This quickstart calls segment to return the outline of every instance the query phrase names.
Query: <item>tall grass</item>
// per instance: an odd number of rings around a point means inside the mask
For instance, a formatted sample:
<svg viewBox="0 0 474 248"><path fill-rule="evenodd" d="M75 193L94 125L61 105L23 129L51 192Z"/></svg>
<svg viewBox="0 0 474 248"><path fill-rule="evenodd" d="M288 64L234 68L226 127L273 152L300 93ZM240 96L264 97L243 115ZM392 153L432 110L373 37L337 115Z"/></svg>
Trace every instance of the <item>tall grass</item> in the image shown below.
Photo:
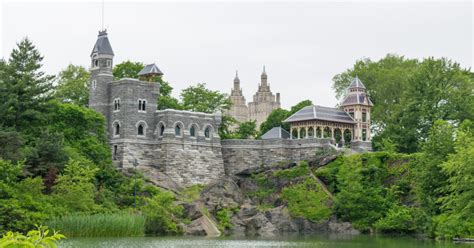
<svg viewBox="0 0 474 248"><path fill-rule="evenodd" d="M117 213L115 214L106 214L84 215L74 215L52 218L47 224L48 227L59 231L68 237L121 237L144 236L145 224L145 216L125 213Z"/></svg>

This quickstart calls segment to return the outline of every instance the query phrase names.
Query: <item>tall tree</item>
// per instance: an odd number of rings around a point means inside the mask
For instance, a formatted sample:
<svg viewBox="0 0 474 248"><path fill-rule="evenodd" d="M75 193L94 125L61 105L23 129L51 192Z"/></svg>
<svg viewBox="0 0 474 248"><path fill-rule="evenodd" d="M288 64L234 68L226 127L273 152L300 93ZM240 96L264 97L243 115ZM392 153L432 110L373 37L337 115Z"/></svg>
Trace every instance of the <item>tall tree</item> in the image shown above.
<svg viewBox="0 0 474 248"><path fill-rule="evenodd" d="M17 48L13 49L7 64L0 65L4 70L2 82L2 89L0 107L1 115L0 124L6 127L12 127L19 131L26 131L25 129L32 131L38 127L41 116L44 112L48 101L51 99L52 81L54 77L46 75L41 71L43 58L39 52L29 39L25 38L19 43L17 43Z"/></svg>
<svg viewBox="0 0 474 248"><path fill-rule="evenodd" d="M85 68L81 66L76 66L71 64L59 73L58 77L58 84L55 93L55 97L63 102L71 103L76 105L85 106L88 104L89 92L89 80L90 74Z"/></svg>
<svg viewBox="0 0 474 248"><path fill-rule="evenodd" d="M211 113L218 112L225 110L230 108L231 103L227 95L218 91L213 91L205 87L205 84L202 83L195 86L191 86L185 89L181 92L181 96L182 104L184 109L199 112Z"/></svg>
<svg viewBox="0 0 474 248"><path fill-rule="evenodd" d="M246 139L255 137L256 133L257 135L256 126L256 121L254 120L252 121L250 121L239 123L239 125L235 133L237 139Z"/></svg>
<svg viewBox="0 0 474 248"><path fill-rule="evenodd" d="M115 65L112 71L113 75L115 79L130 78L138 78L138 73L144 68L144 64L140 62L133 62L128 60L116 65Z"/></svg>
<svg viewBox="0 0 474 248"><path fill-rule="evenodd" d="M290 131L290 125L286 123L283 123L283 121L293 114L305 107L313 104L311 100L303 100L290 108L290 111L283 109L277 109L273 110L267 118L260 126L259 134L258 137L262 136L264 134L270 130L275 127L280 127L280 126L284 129L288 131Z"/></svg>

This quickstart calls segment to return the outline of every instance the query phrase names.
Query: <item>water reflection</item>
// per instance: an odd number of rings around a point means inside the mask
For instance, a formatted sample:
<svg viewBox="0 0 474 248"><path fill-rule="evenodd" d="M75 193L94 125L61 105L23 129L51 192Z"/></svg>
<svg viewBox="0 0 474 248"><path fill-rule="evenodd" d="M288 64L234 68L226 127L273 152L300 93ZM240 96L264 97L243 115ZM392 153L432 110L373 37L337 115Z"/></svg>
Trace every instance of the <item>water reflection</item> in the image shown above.
<svg viewBox="0 0 474 248"><path fill-rule="evenodd" d="M165 247L176 248L190 248L213 247L236 248L257 247L306 247L329 248L356 248L360 247L367 248L377 248L381 247L386 248L407 248L430 247L449 248L454 247L459 248L472 246L464 244L458 245L451 242L438 242L430 240L422 240L409 237L365 236L367 235L351 236L332 235L324 236L303 236L299 235L297 236L287 236L270 239L256 238L223 237L219 238L193 237L151 237L129 238L74 238L66 240L60 243L58 247L65 248L73 247L76 248L96 247L137 248Z"/></svg>

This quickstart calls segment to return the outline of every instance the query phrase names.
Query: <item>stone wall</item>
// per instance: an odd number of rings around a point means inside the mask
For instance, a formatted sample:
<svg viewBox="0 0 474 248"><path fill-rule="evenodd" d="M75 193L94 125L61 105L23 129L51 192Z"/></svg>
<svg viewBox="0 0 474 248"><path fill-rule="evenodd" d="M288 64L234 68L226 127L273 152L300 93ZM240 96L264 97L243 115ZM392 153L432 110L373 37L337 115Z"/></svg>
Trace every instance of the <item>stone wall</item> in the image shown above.
<svg viewBox="0 0 474 248"><path fill-rule="evenodd" d="M226 175L231 175L248 168L262 166L270 166L284 162L307 160L313 159L317 150L330 145L331 139L308 139L290 140L280 139L258 140L235 140L221 140L222 152L225 168Z"/></svg>

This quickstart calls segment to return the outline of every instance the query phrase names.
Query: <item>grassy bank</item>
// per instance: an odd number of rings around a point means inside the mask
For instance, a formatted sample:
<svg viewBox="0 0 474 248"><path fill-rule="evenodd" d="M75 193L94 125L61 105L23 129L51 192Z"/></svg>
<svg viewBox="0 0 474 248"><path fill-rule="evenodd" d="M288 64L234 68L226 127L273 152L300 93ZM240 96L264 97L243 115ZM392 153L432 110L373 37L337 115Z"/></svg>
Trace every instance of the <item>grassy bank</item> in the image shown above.
<svg viewBox="0 0 474 248"><path fill-rule="evenodd" d="M107 214L85 215L73 215L54 218L47 223L50 228L61 231L61 233L69 237L120 237L143 236L145 228L145 216L122 213L118 213L116 214Z"/></svg>

